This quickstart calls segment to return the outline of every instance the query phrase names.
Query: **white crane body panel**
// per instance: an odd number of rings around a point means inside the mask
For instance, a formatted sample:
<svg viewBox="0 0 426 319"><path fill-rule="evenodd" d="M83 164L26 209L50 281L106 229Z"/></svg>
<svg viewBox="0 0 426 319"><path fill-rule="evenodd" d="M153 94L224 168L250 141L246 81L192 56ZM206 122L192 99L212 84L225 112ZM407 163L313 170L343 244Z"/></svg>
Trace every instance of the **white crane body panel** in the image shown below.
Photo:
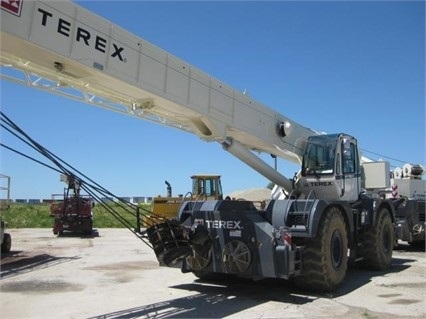
<svg viewBox="0 0 426 319"><path fill-rule="evenodd" d="M426 200L426 181L421 179L391 179L391 191L390 196L395 198L402 197L406 197L412 199L419 199Z"/></svg>

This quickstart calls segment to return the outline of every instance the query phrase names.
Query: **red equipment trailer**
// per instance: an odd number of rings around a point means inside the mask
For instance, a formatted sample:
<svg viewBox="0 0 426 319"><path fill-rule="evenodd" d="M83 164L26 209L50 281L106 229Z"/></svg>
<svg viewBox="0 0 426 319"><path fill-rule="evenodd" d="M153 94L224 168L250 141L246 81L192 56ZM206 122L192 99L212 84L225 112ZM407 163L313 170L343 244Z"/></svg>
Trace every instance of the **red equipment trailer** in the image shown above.
<svg viewBox="0 0 426 319"><path fill-rule="evenodd" d="M94 202L92 197L88 195L80 195L80 185L73 176L61 175L61 180L67 183L68 187L64 189L64 193L59 195L56 194L52 196L54 200L50 207L50 214L54 218L53 233L61 235L65 232L63 231L78 233L85 235L89 235L92 233L93 221L92 207Z"/></svg>

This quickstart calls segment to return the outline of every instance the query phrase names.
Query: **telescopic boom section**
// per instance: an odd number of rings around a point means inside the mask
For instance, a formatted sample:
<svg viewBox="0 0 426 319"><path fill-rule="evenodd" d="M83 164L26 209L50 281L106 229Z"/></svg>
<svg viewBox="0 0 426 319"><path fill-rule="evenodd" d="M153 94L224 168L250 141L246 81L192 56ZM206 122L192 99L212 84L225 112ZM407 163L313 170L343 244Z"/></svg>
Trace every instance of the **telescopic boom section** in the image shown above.
<svg viewBox="0 0 426 319"><path fill-rule="evenodd" d="M278 113L159 48L69 1L27 1L13 2L1 1L1 29L0 60L2 67L2 78L55 93L143 119L192 132L204 141L217 141L233 154L273 182L287 189L291 184L288 180L255 155L252 151L269 153L300 164L307 137L317 133L298 124ZM21 78L16 71L21 72Z"/></svg>

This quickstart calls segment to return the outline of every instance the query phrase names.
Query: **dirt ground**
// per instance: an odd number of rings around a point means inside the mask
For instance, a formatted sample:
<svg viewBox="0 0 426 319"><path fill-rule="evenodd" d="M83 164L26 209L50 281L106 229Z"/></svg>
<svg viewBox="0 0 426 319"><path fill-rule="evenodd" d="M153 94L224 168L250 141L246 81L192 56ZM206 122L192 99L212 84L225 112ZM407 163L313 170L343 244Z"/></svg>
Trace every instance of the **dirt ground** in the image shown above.
<svg viewBox="0 0 426 319"><path fill-rule="evenodd" d="M350 268L344 283L334 293L322 294L313 294L298 290L287 281L270 279L254 282L240 281L222 282L213 284L201 281L191 274L182 274L179 269L159 267L153 251L127 229L99 229L90 237L67 236L59 237L53 235L51 229L11 229L12 251L1 257L0 306L2 318L171 318L354 318L426 318L426 253L414 250L410 246L403 244L395 251L391 269L385 272L376 272Z"/></svg>

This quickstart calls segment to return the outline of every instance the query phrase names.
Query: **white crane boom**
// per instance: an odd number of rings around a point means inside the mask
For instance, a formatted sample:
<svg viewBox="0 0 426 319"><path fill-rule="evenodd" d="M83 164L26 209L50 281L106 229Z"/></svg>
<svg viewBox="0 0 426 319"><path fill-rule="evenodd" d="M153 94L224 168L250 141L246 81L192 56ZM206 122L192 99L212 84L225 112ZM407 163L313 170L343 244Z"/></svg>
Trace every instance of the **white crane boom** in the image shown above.
<svg viewBox="0 0 426 319"><path fill-rule="evenodd" d="M252 150L269 153L300 164L307 137L317 134L232 88L209 75L144 40L69 1L2 1L0 57L2 78L45 90L106 108L188 131L207 141L218 141L230 152L275 183L287 189L292 187L290 181L274 170L254 154ZM6 68L12 68L21 72L22 77L17 76Z"/></svg>

